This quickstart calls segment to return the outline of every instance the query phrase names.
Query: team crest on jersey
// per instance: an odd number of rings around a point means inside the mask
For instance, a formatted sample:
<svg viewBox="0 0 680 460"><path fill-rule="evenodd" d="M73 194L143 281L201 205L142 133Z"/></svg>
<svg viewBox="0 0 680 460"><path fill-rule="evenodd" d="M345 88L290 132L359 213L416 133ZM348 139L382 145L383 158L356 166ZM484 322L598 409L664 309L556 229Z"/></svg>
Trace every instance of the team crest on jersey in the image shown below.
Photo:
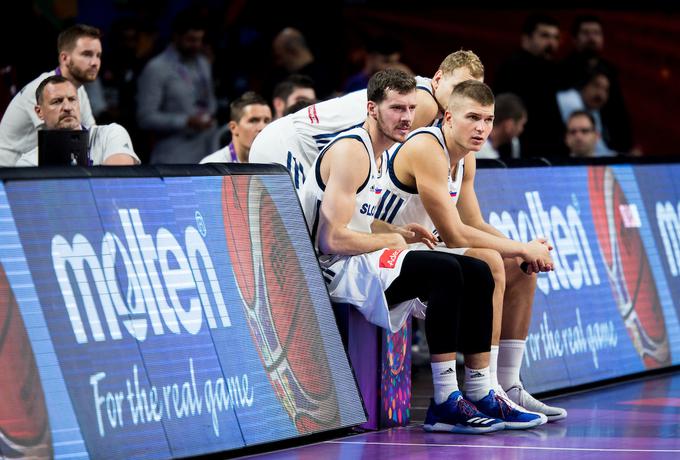
<svg viewBox="0 0 680 460"><path fill-rule="evenodd" d="M394 269L396 265L399 255L404 250L385 249L380 257L379 264L379 268L385 268Z"/></svg>

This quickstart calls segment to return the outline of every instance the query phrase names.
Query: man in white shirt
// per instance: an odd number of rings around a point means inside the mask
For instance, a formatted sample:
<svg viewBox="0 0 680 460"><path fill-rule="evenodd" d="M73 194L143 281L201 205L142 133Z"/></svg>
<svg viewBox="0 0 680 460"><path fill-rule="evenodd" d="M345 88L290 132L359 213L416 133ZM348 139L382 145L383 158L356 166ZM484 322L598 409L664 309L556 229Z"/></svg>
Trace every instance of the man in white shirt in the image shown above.
<svg viewBox="0 0 680 460"><path fill-rule="evenodd" d="M255 92L250 91L245 93L230 104L230 120L228 126L231 133L231 142L226 146L202 159L199 164L233 162L248 163L251 145L256 137L272 119L271 109L264 98Z"/></svg>
<svg viewBox="0 0 680 460"><path fill-rule="evenodd" d="M87 128L89 135L88 157L91 165L132 165L139 164L139 159L133 150L130 138L125 128L117 124L104 125L85 128L81 125L79 102L76 87L65 77L57 75L46 77L39 85L35 95L37 103L34 108L37 117L45 129L78 130ZM38 147L22 155L15 166L38 166Z"/></svg>
<svg viewBox="0 0 680 460"><path fill-rule="evenodd" d="M47 76L60 75L69 80L77 90L80 107L80 119L85 126L93 126L95 122L88 97L83 84L95 80L100 69L102 48L100 38L100 31L96 28L85 25L75 25L60 33L57 42L59 54L59 66L53 71L44 73L28 84L12 99L0 123L0 166L14 166L20 157L37 146L37 130L42 122L38 117L34 109L36 104L35 93L38 86Z"/></svg>

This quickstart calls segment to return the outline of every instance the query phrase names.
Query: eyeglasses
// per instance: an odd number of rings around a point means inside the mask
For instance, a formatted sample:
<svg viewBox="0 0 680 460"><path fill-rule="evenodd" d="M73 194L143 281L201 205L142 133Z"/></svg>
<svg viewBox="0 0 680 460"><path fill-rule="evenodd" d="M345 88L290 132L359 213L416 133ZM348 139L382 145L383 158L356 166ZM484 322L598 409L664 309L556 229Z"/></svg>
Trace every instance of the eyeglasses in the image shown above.
<svg viewBox="0 0 680 460"><path fill-rule="evenodd" d="M584 134L588 134L594 132L594 128L574 128L568 130L567 133L571 135L574 135L578 133Z"/></svg>

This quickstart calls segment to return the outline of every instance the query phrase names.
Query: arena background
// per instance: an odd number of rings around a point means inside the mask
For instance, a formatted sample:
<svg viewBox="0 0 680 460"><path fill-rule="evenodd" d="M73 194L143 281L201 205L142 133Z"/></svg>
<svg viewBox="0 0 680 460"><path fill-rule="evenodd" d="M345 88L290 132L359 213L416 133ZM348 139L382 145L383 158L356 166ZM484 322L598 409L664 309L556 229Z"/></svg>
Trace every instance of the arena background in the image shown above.
<svg viewBox="0 0 680 460"><path fill-rule="evenodd" d="M200 5L209 21L209 42L214 55L218 95L224 103L248 89L259 90L266 98L274 83L266 79L272 74L271 38L285 26L295 26L303 31L312 50L340 85L345 78L358 70L362 47L366 41L379 36L399 39L403 46L402 60L419 75L431 76L443 57L460 48L472 49L480 56L487 69L487 81L493 85L495 69L518 47L521 23L529 12L541 11L555 16L561 24L562 38L559 56L565 56L571 49L569 30L573 17L584 12L601 16L604 24L605 42L604 56L619 67L622 90L632 119L635 143L645 155L674 156L680 143L680 131L674 126L680 115L680 96L680 10L677 2L656 0L643 2L551 2L549 8L542 2L487 2L470 6L462 2L429 2L425 5L399 1L352 0L323 2L323 10L317 2L295 1L262 4L258 2L205 0L140 1L130 0L41 0L8 4L6 14L11 18L0 31L0 39L5 45L0 52L0 66L14 65L19 87L56 64L55 39L59 29L76 21L96 25L109 34L112 24L124 17L135 17L142 23L150 57L165 46L172 17L187 6ZM111 53L110 35L105 35L102 69L106 69ZM32 53L26 53L24 47L9 44L30 42Z"/></svg>

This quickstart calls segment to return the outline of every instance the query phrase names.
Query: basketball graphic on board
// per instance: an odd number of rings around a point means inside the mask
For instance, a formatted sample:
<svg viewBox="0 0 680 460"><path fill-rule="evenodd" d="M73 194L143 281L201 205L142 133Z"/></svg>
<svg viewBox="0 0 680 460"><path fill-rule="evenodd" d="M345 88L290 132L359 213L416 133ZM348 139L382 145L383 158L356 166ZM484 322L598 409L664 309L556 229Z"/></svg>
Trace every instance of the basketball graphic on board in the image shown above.
<svg viewBox="0 0 680 460"><path fill-rule="evenodd" d="M230 176L223 179L223 211L225 232L233 268L247 321L261 359L278 398L301 434L314 432L339 424L339 414L333 379L327 363L324 346L314 308L298 258L276 207L263 183L254 176Z"/></svg>
<svg viewBox="0 0 680 460"><path fill-rule="evenodd" d="M589 172L589 186L592 214L600 248L613 296L636 350L648 369L669 366L671 362L670 350L664 317L657 289L639 230L640 222L626 222L625 215L633 210L615 176L611 167L590 167Z"/></svg>
<svg viewBox="0 0 680 460"><path fill-rule="evenodd" d="M5 274L4 268L0 263L0 458L15 459L21 458L52 459L51 433L42 385L32 348L14 295Z"/></svg>

